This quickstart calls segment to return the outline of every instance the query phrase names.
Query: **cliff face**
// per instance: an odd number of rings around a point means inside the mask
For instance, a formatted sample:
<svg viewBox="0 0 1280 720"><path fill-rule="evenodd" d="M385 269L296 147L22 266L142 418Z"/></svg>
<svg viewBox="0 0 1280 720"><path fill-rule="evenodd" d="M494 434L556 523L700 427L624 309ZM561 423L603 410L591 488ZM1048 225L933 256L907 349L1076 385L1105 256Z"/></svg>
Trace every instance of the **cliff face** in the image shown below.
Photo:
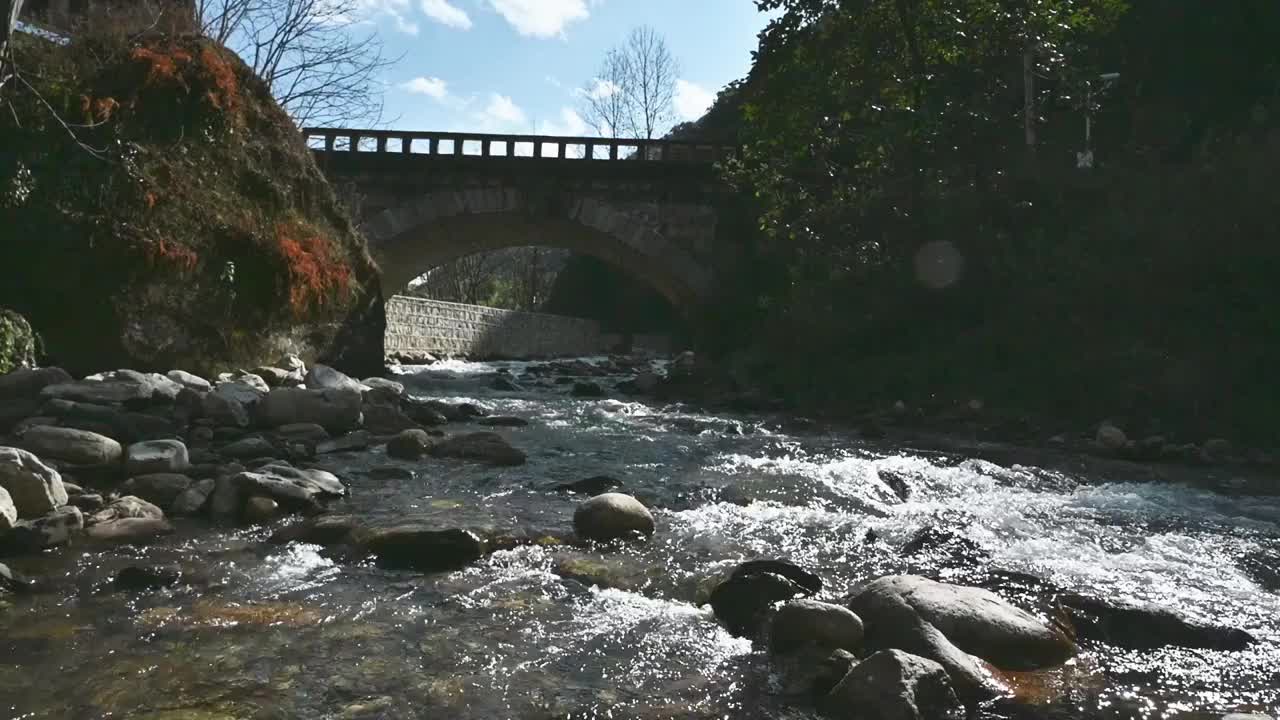
<svg viewBox="0 0 1280 720"><path fill-rule="evenodd" d="M0 245L0 260L8 277L0 286L0 304L24 313L43 336L50 358L75 372L114 367L163 370L175 367L206 372L273 361L284 351L366 372L382 367L382 316L378 273L365 244L317 167L294 125L244 63L225 48L196 37L151 36L140 40L104 34L78 37L67 47L31 43L20 50L34 91L14 93L15 111L0 116L0 222L6 241Z"/></svg>

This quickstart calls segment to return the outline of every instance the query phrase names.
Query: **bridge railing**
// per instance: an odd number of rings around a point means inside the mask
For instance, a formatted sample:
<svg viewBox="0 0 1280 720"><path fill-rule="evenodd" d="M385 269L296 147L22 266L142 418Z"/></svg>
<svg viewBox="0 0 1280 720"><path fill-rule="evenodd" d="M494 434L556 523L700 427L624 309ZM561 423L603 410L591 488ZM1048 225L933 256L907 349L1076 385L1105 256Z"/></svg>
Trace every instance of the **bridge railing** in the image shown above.
<svg viewBox="0 0 1280 720"><path fill-rule="evenodd" d="M610 160L709 164L733 155L734 147L679 140L656 140L550 136L328 128L305 128L302 132L312 150L328 153L363 153L421 155L451 157L498 157L573 160Z"/></svg>

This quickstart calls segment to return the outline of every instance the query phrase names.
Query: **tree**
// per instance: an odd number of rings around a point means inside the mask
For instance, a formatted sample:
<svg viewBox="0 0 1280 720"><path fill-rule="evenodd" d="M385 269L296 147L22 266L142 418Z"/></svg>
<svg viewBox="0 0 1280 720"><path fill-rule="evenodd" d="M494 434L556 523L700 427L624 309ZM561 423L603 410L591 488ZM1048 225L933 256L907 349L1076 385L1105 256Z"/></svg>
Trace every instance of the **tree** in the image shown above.
<svg viewBox="0 0 1280 720"><path fill-rule="evenodd" d="M269 86L274 96L299 125L376 124L382 119L383 97L377 81L378 73L398 60L385 58L377 33L360 31L362 19L353 14L346 4L323 0L197 0L202 32L236 51Z"/></svg>
<svg viewBox="0 0 1280 720"><path fill-rule="evenodd" d="M679 65L662 36L649 26L634 28L624 43L608 51L599 73L582 91L585 116L601 135L617 137L624 133L650 140L665 130L674 117L674 97Z"/></svg>
<svg viewBox="0 0 1280 720"><path fill-rule="evenodd" d="M2 89L11 76L11 66L9 58L9 41L16 29L18 18L21 13L24 0L0 0L0 89Z"/></svg>

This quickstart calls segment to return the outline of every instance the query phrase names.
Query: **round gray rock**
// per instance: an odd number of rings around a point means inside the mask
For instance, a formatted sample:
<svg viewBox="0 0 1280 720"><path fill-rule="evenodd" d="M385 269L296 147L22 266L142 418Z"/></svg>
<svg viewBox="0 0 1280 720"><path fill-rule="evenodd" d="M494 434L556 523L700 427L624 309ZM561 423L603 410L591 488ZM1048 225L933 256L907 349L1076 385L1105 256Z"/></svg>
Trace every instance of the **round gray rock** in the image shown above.
<svg viewBox="0 0 1280 720"><path fill-rule="evenodd" d="M276 518L280 512L280 506L276 501L270 498L259 496L253 496L246 501L243 511L243 520L250 524L266 523Z"/></svg>
<svg viewBox="0 0 1280 720"><path fill-rule="evenodd" d="M606 541L630 536L637 532L646 536L654 534L655 526L653 516L647 508L635 498L628 495L617 493L606 493L589 499L580 504L574 515L574 526L576 534L583 539L589 540Z"/></svg>
<svg viewBox="0 0 1280 720"><path fill-rule="evenodd" d="M849 609L836 605L808 599L794 599L779 608L773 617L770 628L770 645L773 652L782 653L810 645L833 649L841 649L855 652L860 649L864 635L864 627L861 619Z"/></svg>
<svg viewBox="0 0 1280 720"><path fill-rule="evenodd" d="M177 440L153 440L131 444L127 449L125 468L127 474L132 476L159 473L182 473L190 467L188 451L185 444Z"/></svg>

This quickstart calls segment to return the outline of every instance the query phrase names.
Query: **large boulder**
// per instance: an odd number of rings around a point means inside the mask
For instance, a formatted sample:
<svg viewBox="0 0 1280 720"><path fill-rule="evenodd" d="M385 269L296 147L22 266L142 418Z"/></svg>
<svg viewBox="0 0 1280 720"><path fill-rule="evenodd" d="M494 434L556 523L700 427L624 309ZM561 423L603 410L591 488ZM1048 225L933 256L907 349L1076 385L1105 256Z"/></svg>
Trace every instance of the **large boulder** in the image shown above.
<svg viewBox="0 0 1280 720"><path fill-rule="evenodd" d="M15 552L34 552L67 544L76 535L84 529L85 519L80 509L73 506L64 506L35 519L19 521L7 535L0 535L0 549Z"/></svg>
<svg viewBox="0 0 1280 720"><path fill-rule="evenodd" d="M42 396L49 399L61 399L102 405L121 404L144 404L154 402L173 402L182 386L176 382L162 375L141 373L130 370L118 370L86 377L84 380L47 386L41 392Z"/></svg>
<svg viewBox="0 0 1280 720"><path fill-rule="evenodd" d="M277 387L268 394L258 407L258 414L261 421L270 428L302 423L314 423L333 433L341 433L353 430L361 426L362 418L362 402L360 391L347 388L308 389L287 387Z"/></svg>
<svg viewBox="0 0 1280 720"><path fill-rule="evenodd" d="M754 637L761 630L771 608L777 603L787 601L798 596L816 594L823 585L818 577L785 560L756 560L743 563L736 567L727 579L719 583L711 593L709 600L716 618L734 635L742 637Z"/></svg>
<svg viewBox="0 0 1280 720"><path fill-rule="evenodd" d="M177 436L177 429L172 418L141 412L128 411L115 407L68 400L55 399L47 401L41 409L42 413L57 419L57 423L43 423L100 433L123 443L132 443L149 440L173 438Z"/></svg>
<svg viewBox="0 0 1280 720"><path fill-rule="evenodd" d="M255 495L273 499L287 509L310 509L318 506L323 500L345 496L347 489L338 477L326 471L317 469L299 469L284 463L271 463L250 472L243 472L233 476L232 481L242 498L246 499Z"/></svg>
<svg viewBox="0 0 1280 720"><path fill-rule="evenodd" d="M896 650L884 650L876 653L854 666L823 700L822 706L826 715L835 720L941 720L964 717L958 698L950 685L947 671L936 662Z"/></svg>
<svg viewBox="0 0 1280 720"><path fill-rule="evenodd" d="M130 518L160 520L164 519L164 513L159 507L136 496L124 496L112 502L102 509L86 518L86 524L90 526L122 519L132 519Z"/></svg>
<svg viewBox="0 0 1280 720"><path fill-rule="evenodd" d="M230 393L220 393L215 391L205 394L200 402L202 415L217 424L223 426L244 428L249 426L251 421L250 408L236 398Z"/></svg>
<svg viewBox="0 0 1280 720"><path fill-rule="evenodd" d="M13 502L9 493L1 483L0 485L0 532L4 532L10 530L18 522L18 514L16 506Z"/></svg>
<svg viewBox="0 0 1280 720"><path fill-rule="evenodd" d="M439 571L459 569L483 557L486 547L484 541L472 531L457 529L440 530L413 525L405 525L391 528L370 530L357 533L357 543L363 549L376 556L380 563L390 567L399 567L430 571Z"/></svg>
<svg viewBox="0 0 1280 720"><path fill-rule="evenodd" d="M310 389L325 389L352 390L362 393L370 388L366 385L327 365L316 363L308 370L305 376L305 386Z"/></svg>
<svg viewBox="0 0 1280 720"><path fill-rule="evenodd" d="M501 466L512 466L521 465L526 462L526 456L524 452L510 445L501 435L491 432L478 432L452 436L433 445L430 451L432 455L437 457L454 458L479 461Z"/></svg>
<svg viewBox="0 0 1280 720"><path fill-rule="evenodd" d="M155 473L131 478L121 487L121 491L128 494L145 500L161 508L170 509L177 500L194 482L191 478L181 474L173 473Z"/></svg>
<svg viewBox="0 0 1280 720"><path fill-rule="evenodd" d="M605 493L591 498L581 503L575 511L573 520L575 532L582 540L607 541L636 536L650 536L655 530L655 522L649 510L634 497L619 493Z"/></svg>
<svg viewBox="0 0 1280 720"><path fill-rule="evenodd" d="M181 386L201 394L206 393L212 390L212 384L207 380L197 375L181 370L174 370L168 372L166 376L171 380L177 383Z"/></svg>
<svg viewBox="0 0 1280 720"><path fill-rule="evenodd" d="M130 475L143 475L157 473L179 473L189 469L190 463L187 448L185 444L177 440L155 440L131 444L126 450L125 472Z"/></svg>
<svg viewBox="0 0 1280 720"><path fill-rule="evenodd" d="M27 430L20 439L23 447L44 458L56 460L73 465L99 467L118 466L123 458L124 450L120 443L109 437L93 432L60 427L40 426Z"/></svg>
<svg viewBox="0 0 1280 720"><path fill-rule="evenodd" d="M206 507L213 492L216 482L216 478L205 478L191 484L173 500L169 508L170 512L176 516L194 516L200 514Z"/></svg>
<svg viewBox="0 0 1280 720"><path fill-rule="evenodd" d="M363 409L363 424L368 431L381 435L390 435L419 427L420 425L402 411L398 404L386 403L372 403L366 402Z"/></svg>
<svg viewBox="0 0 1280 720"><path fill-rule="evenodd" d="M1254 637L1241 629L1189 622L1170 611L1158 608L1109 601L1073 593L1059 595L1057 602L1069 618L1079 638L1102 642L1115 646L1140 650L1149 650L1169 646L1176 646L1224 651L1243 651L1256 642Z"/></svg>
<svg viewBox="0 0 1280 720"><path fill-rule="evenodd" d="M1075 655L1075 645L1063 632L984 589L942 583L916 576L886 576L862 586L850 601L849 607L873 627L887 607L891 611L904 602L923 620L936 628L957 648L1007 670L1033 670L1059 665Z"/></svg>
<svg viewBox="0 0 1280 720"><path fill-rule="evenodd" d="M25 450L9 447L0 447L0 483L15 514L10 520L10 524L20 518L26 519L39 517L67 504L68 496L59 473L46 465L35 455ZM5 505L4 498L0 498L0 506ZM4 520L0 520L0 528L4 527Z"/></svg>
<svg viewBox="0 0 1280 720"><path fill-rule="evenodd" d="M62 368L21 368L0 376L0 431L6 431L19 421L35 414L44 402L40 392L49 385L71 382L73 378Z"/></svg>

